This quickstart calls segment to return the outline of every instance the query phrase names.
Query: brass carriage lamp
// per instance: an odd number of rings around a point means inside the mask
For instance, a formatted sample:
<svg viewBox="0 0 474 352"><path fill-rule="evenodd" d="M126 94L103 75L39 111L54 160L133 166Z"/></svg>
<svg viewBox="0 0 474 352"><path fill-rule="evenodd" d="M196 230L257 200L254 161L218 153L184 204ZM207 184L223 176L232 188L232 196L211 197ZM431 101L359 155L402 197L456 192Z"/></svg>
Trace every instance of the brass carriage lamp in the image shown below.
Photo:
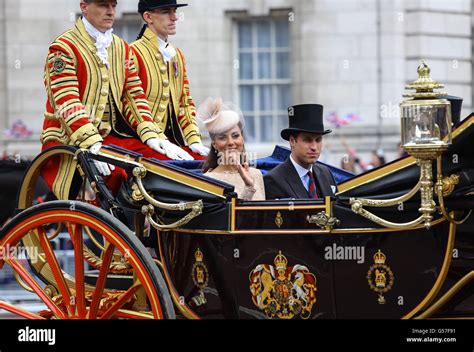
<svg viewBox="0 0 474 352"><path fill-rule="evenodd" d="M401 136L403 148L411 155L417 159L428 160L434 160L446 150L452 141L451 132L452 122L450 101L438 98L447 93L434 92L433 90L445 87L430 78L430 69L424 60L418 68L419 79L407 85L406 89L411 89L417 91L414 93L404 94L403 96L410 99L401 103Z"/></svg>
<svg viewBox="0 0 474 352"><path fill-rule="evenodd" d="M417 91L403 96L410 99L401 103L401 136L403 148L411 155L416 158L420 168L421 212L426 227L430 226L432 219L432 215L436 210L436 204L433 199L433 181L432 164L433 160L438 159L443 152L447 150L452 141L451 131L452 123L450 101L443 99L439 99L444 93L433 91L445 87L430 78L430 68L423 60L418 69L419 78L405 88Z"/></svg>
<svg viewBox="0 0 474 352"><path fill-rule="evenodd" d="M378 199L371 199L351 198L350 203L354 212L372 221L389 228L404 229L415 227L423 224L427 229L432 225L433 214L436 210L436 204L434 200L433 173L432 168L433 160L437 160L438 168L436 191L440 204L440 210L449 221L453 221L446 212L443 200L443 187L441 167L441 156L448 148L452 141L451 131L452 123L450 101L440 98L444 94L433 90L445 87L430 78L430 68L423 60L418 69L419 78L405 87L416 91L403 96L409 99L401 103L401 133L402 145L406 152L415 158L420 168L420 178L416 186L409 192L397 198L384 200ZM385 220L365 209L364 206L377 207L390 207L407 201L415 196L419 190L421 195L420 217L412 221L404 223L395 223Z"/></svg>

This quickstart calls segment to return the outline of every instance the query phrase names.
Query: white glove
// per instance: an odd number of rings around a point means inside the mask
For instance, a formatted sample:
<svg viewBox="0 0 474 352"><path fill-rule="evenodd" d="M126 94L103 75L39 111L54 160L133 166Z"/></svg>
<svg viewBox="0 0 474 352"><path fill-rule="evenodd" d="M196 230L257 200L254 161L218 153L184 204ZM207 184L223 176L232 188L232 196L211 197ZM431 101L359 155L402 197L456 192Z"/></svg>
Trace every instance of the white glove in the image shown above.
<svg viewBox="0 0 474 352"><path fill-rule="evenodd" d="M106 176L110 176L112 171L115 170L115 166L110 164L95 160L93 160L95 166L101 175ZM102 146L102 142L98 142L91 146L89 150L92 154L97 155L100 150Z"/></svg>
<svg viewBox="0 0 474 352"><path fill-rule="evenodd" d="M194 143L189 146L189 147L193 152L201 155L202 156L208 156L210 149L202 144L203 143Z"/></svg>
<svg viewBox="0 0 474 352"><path fill-rule="evenodd" d="M153 138L147 141L147 145L152 149L160 153L165 155L169 158L173 160L194 160L194 158L188 153L172 143L168 140L161 139L157 138Z"/></svg>

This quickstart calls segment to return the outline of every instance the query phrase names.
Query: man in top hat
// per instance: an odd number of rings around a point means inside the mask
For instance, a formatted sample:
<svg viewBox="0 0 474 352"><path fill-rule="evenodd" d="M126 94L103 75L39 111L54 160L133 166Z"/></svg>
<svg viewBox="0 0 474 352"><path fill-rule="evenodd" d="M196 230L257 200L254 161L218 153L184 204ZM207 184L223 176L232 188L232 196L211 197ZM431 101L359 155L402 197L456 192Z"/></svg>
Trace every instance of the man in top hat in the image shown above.
<svg viewBox="0 0 474 352"><path fill-rule="evenodd" d="M266 198L269 200L274 199L316 199L334 195L337 189L336 181L328 168L316 163L321 153L323 136L332 132L331 130L325 130L323 124L323 106L315 104L306 104L304 105L297 105L289 108L289 127L281 132L282 138L290 142L291 150L291 155L286 161L275 168L264 177Z"/></svg>
<svg viewBox="0 0 474 352"><path fill-rule="evenodd" d="M45 69L45 85L48 96L41 140L44 150L63 144L75 146L97 153L104 144L114 144L140 153L147 157L167 158L163 154L179 159L178 155L170 152L161 147L166 137L154 121L143 90L142 85L132 58L132 52L127 43L112 33L117 0L80 0L81 15L74 27L56 38L50 46ZM42 171L43 177L58 198L68 199L70 185L75 171L73 157L62 156L51 159ZM114 170L113 166L97 161L95 166L103 176L124 177L123 170Z"/></svg>
<svg viewBox="0 0 474 352"><path fill-rule="evenodd" d="M168 42L169 36L176 34L177 8L188 4L177 4L176 0L139 0L138 11L146 23L143 28L137 41L131 44L133 50L136 57L136 65L155 121L164 132L170 142L182 147L197 159L201 159L209 153L209 149L202 144L200 132L196 122L196 110L194 102L190 94L189 82L187 77L184 57L181 51Z"/></svg>

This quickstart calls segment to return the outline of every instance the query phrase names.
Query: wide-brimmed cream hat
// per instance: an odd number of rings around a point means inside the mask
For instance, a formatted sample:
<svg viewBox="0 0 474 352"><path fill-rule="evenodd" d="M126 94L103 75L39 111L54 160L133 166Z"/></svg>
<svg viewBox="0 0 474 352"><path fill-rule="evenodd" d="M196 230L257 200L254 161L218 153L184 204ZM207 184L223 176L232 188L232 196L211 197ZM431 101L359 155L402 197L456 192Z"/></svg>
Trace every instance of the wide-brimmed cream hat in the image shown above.
<svg viewBox="0 0 474 352"><path fill-rule="evenodd" d="M244 120L242 112L233 103L227 102L223 103L222 98L216 98L208 97L199 107L197 110L198 121L202 123L209 133L214 135L226 132L241 123L242 130L244 127Z"/></svg>

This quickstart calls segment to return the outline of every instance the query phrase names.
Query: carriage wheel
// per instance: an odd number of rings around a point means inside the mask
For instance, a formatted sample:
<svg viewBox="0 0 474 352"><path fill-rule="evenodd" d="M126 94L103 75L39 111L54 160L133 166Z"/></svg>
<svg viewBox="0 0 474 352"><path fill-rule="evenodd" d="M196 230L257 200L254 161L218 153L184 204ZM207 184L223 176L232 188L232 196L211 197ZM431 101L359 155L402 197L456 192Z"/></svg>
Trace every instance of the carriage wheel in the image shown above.
<svg viewBox="0 0 474 352"><path fill-rule="evenodd" d="M6 264L10 265L15 273L39 298L46 307L42 312L29 312L0 300L0 308L26 318L89 319L128 318L144 319L148 318L159 319L175 317L172 302L167 288L161 274L143 245L139 241L124 225L106 212L94 206L79 202L59 201L45 203L31 208L19 214L2 231L0 239L0 269ZM96 281L92 284L86 282L87 261L84 241L87 237L85 228L93 230L105 242L105 250L102 255ZM106 287L111 275L111 265L116 254L120 254L127 259L127 264L133 272L133 281L131 277L128 286L122 289L111 289ZM64 237L73 248L68 252L74 258L69 261L69 269L66 262L48 236L48 229L57 229L59 222L65 225ZM48 277L48 283L40 282L39 278ZM27 252L26 256L21 255L23 249Z"/></svg>

